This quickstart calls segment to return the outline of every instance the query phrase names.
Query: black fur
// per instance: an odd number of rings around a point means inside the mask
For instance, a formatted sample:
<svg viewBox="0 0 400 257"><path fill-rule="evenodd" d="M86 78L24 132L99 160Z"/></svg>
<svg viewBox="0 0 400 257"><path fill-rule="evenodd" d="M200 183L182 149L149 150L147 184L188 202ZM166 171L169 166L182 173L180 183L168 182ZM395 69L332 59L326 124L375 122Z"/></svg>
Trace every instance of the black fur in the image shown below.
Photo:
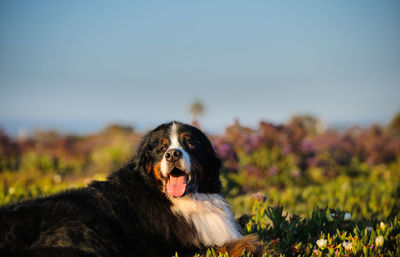
<svg viewBox="0 0 400 257"><path fill-rule="evenodd" d="M197 235L192 225L171 211L171 201L157 186L158 181L146 167L155 163L161 159L162 153L159 149L160 139L168 135L171 122L160 126L146 135L139 146L135 155L127 165L109 176L108 180L103 182L94 181L85 188L69 190L49 197L30 200L15 204L0 207L0 256L160 256L173 256L177 251L180 255L191 254L201 250L193 244ZM196 128L179 123L179 130L190 131L191 139L196 146L190 149L185 147L190 154L196 190L203 193L219 193L221 189L219 178L220 161L217 157L208 139ZM189 142L182 142L183 145L189 145Z"/></svg>

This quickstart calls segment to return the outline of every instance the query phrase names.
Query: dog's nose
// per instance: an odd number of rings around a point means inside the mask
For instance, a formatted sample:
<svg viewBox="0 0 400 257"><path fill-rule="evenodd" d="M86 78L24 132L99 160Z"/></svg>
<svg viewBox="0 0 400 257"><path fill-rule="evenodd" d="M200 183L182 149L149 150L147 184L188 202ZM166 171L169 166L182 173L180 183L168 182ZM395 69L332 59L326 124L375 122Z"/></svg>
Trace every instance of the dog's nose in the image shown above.
<svg viewBox="0 0 400 257"><path fill-rule="evenodd" d="M177 149L171 149L166 152L165 157L168 162L174 162L179 160L182 156L182 151L181 151Z"/></svg>

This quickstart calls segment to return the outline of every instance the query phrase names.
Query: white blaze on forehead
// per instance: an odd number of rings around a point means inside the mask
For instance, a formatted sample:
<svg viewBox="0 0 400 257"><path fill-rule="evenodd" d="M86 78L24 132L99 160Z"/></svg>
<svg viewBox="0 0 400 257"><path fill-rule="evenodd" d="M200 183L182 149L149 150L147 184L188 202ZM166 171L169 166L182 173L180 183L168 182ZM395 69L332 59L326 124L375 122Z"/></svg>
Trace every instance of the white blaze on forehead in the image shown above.
<svg viewBox="0 0 400 257"><path fill-rule="evenodd" d="M187 172L191 173L191 167L190 158L189 154L185 151L179 142L178 126L177 124L173 122L171 126L170 133L170 145L167 151L171 149L177 149L181 151L182 153L182 158L176 164L178 167L183 169ZM168 163L164 154L164 156L161 162L161 171L163 176L166 177L169 175L170 170L168 170Z"/></svg>
<svg viewBox="0 0 400 257"><path fill-rule="evenodd" d="M170 135L170 141L171 143L169 149L182 149L182 147L179 142L178 128L177 124L176 123L172 123Z"/></svg>

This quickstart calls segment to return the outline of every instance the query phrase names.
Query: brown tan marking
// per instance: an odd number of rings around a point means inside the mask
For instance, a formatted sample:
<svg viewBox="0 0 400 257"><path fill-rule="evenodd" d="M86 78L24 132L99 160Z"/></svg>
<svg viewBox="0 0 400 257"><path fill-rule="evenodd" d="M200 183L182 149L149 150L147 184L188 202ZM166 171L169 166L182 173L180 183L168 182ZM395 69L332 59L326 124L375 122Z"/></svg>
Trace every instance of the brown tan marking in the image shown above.
<svg viewBox="0 0 400 257"><path fill-rule="evenodd" d="M181 139L189 138L190 134L189 132L183 132L181 135Z"/></svg>
<svg viewBox="0 0 400 257"><path fill-rule="evenodd" d="M160 190L161 192L163 189L163 180L161 170L161 161L160 161L156 163L153 168L153 175L157 183L157 186Z"/></svg>
<svg viewBox="0 0 400 257"><path fill-rule="evenodd" d="M146 165L146 169L149 174L151 172L152 164L151 162L147 162Z"/></svg>
<svg viewBox="0 0 400 257"><path fill-rule="evenodd" d="M169 143L169 139L165 138L164 137L161 141L161 144L166 145Z"/></svg>
<svg viewBox="0 0 400 257"><path fill-rule="evenodd" d="M216 254L220 253L223 254L227 253L231 257L239 257L241 256L243 251L247 253L251 253L253 257L261 257L266 251L266 250L258 239L258 236L254 234L251 234L225 244L222 247L215 249ZM207 255L201 255L202 257Z"/></svg>

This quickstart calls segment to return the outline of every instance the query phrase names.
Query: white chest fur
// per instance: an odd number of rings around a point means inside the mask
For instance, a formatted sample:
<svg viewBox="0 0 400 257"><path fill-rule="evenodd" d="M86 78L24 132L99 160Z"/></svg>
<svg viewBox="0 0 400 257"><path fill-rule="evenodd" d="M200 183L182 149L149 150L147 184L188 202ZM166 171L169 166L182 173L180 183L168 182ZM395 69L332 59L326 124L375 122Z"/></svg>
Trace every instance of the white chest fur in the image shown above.
<svg viewBox="0 0 400 257"><path fill-rule="evenodd" d="M197 193L192 195L177 199L170 199L173 203L172 210L176 213L181 215L189 222L193 223L199 235L199 242L195 242L200 246L200 244L207 246L221 246L225 243L238 238L242 236L230 210L227 204L221 195L217 194L201 194Z"/></svg>

